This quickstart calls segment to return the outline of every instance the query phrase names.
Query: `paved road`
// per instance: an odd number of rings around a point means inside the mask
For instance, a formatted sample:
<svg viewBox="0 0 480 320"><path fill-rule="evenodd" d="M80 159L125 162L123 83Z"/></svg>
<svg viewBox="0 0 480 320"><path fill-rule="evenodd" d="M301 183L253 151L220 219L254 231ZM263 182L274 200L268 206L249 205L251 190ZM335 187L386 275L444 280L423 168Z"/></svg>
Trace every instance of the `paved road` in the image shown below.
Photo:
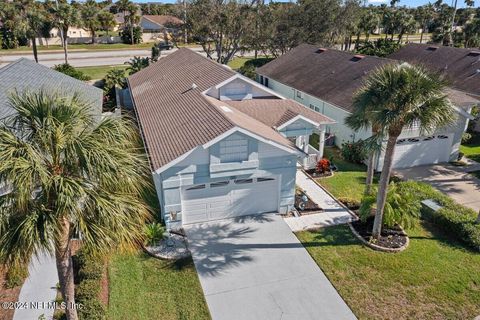
<svg viewBox="0 0 480 320"><path fill-rule="evenodd" d="M151 50L139 49L141 50L119 50L97 51L92 51L70 52L69 55L69 63L76 67L111 65L116 65L123 64L135 56L146 57L151 57ZM53 53L39 53L39 63L51 67L64 62L64 56L63 52L57 52ZM0 55L0 67L5 65L22 57L34 60L33 53L29 52L12 55ZM175 49L161 52L163 57L177 50ZM199 52L203 51L199 48L192 49Z"/></svg>
<svg viewBox="0 0 480 320"><path fill-rule="evenodd" d="M266 214L186 226L186 231L189 245L210 312L213 320L268 320L272 319L295 320L337 320L356 319L352 312L308 253L280 216L271 214Z"/></svg>

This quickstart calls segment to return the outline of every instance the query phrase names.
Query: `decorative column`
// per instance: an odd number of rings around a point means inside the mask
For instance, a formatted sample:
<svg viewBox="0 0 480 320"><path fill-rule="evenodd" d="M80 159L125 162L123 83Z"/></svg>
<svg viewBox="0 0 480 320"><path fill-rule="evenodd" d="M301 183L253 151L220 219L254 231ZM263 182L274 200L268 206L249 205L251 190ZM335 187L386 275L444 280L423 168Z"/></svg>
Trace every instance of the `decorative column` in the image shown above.
<svg viewBox="0 0 480 320"><path fill-rule="evenodd" d="M319 144L317 156L317 161L321 160L323 158L325 141L325 128L322 126L319 132Z"/></svg>
<svg viewBox="0 0 480 320"><path fill-rule="evenodd" d="M306 170L307 169L309 156L308 157L309 135L304 135L303 138L303 151L308 155L304 158L303 165Z"/></svg>

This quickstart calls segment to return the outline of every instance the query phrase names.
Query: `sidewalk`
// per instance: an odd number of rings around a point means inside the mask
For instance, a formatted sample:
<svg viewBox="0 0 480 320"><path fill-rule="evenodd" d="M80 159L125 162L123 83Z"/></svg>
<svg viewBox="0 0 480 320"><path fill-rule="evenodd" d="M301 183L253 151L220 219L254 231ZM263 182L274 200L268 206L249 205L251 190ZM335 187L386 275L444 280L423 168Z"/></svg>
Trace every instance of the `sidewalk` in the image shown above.
<svg viewBox="0 0 480 320"><path fill-rule="evenodd" d="M330 195L310 178L301 170L297 170L296 179L296 183L301 189L305 190L307 194L313 202L317 203L324 211L320 213L307 215L299 217L289 217L284 219L291 229L294 232L311 229L330 226L347 223L355 219L349 211L342 206Z"/></svg>
<svg viewBox="0 0 480 320"><path fill-rule="evenodd" d="M55 258L45 253L37 257L33 258L29 266L29 276L22 287L20 293L18 302L22 303L44 303L46 304L55 300L57 292L56 285L58 282L58 278ZM28 319L37 320L41 315L45 315L45 319L53 319L54 308L35 308L33 305L28 308L24 309L17 309L14 314L13 320L24 320Z"/></svg>

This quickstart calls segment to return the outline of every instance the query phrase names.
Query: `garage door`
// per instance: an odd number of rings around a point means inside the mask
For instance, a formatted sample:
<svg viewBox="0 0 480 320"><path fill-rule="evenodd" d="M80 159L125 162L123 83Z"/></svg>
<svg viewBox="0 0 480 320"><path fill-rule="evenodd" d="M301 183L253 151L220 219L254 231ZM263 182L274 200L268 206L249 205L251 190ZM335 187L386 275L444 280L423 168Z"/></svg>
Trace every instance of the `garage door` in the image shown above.
<svg viewBox="0 0 480 320"><path fill-rule="evenodd" d="M257 178L228 180L205 184L200 184L191 186L184 189L182 193L182 222L186 224L209 221L239 216L253 214L269 212L274 212L278 210L278 203L279 183L277 178Z"/></svg>
<svg viewBox="0 0 480 320"><path fill-rule="evenodd" d="M397 142L394 155L393 168L403 168L415 166L445 162L449 161L452 139L452 135L434 135L436 136L419 137L400 139Z"/></svg>

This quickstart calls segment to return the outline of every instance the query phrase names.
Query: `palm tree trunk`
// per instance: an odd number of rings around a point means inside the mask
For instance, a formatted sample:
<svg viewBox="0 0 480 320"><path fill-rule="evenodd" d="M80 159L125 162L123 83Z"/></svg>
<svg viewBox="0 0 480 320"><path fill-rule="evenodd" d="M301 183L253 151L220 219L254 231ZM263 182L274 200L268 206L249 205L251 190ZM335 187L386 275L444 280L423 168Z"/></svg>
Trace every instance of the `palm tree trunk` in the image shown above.
<svg viewBox="0 0 480 320"><path fill-rule="evenodd" d="M66 304L65 312L68 320L78 320L77 312L75 307L74 284L73 268L69 238L70 232L70 223L65 219L62 220L62 231L60 237L56 243L55 249L56 263L60 286L63 300Z"/></svg>
<svg viewBox="0 0 480 320"><path fill-rule="evenodd" d="M96 44L95 43L95 30L92 30L91 33L92 45Z"/></svg>
<svg viewBox="0 0 480 320"><path fill-rule="evenodd" d="M67 31L66 33L64 29L63 36L63 47L65 60L65 64L68 64L68 50L67 45L68 47L67 35L66 37Z"/></svg>
<svg viewBox="0 0 480 320"><path fill-rule="evenodd" d="M31 40L32 42L32 46L34 58L37 63L38 63L38 54L36 42L36 38L34 37L33 36Z"/></svg>
<svg viewBox="0 0 480 320"><path fill-rule="evenodd" d="M383 223L383 213L386 201L387 194L391 171L396 142L399 134L390 134L388 138L385 152L384 161L379 183L379 190L377 196L376 214L375 215L374 224L372 232L372 236L377 239L380 237Z"/></svg>
<svg viewBox="0 0 480 320"><path fill-rule="evenodd" d="M370 194L371 190L371 187L373 182L374 170L375 152L371 152L368 158L367 169L366 185L365 194Z"/></svg>

